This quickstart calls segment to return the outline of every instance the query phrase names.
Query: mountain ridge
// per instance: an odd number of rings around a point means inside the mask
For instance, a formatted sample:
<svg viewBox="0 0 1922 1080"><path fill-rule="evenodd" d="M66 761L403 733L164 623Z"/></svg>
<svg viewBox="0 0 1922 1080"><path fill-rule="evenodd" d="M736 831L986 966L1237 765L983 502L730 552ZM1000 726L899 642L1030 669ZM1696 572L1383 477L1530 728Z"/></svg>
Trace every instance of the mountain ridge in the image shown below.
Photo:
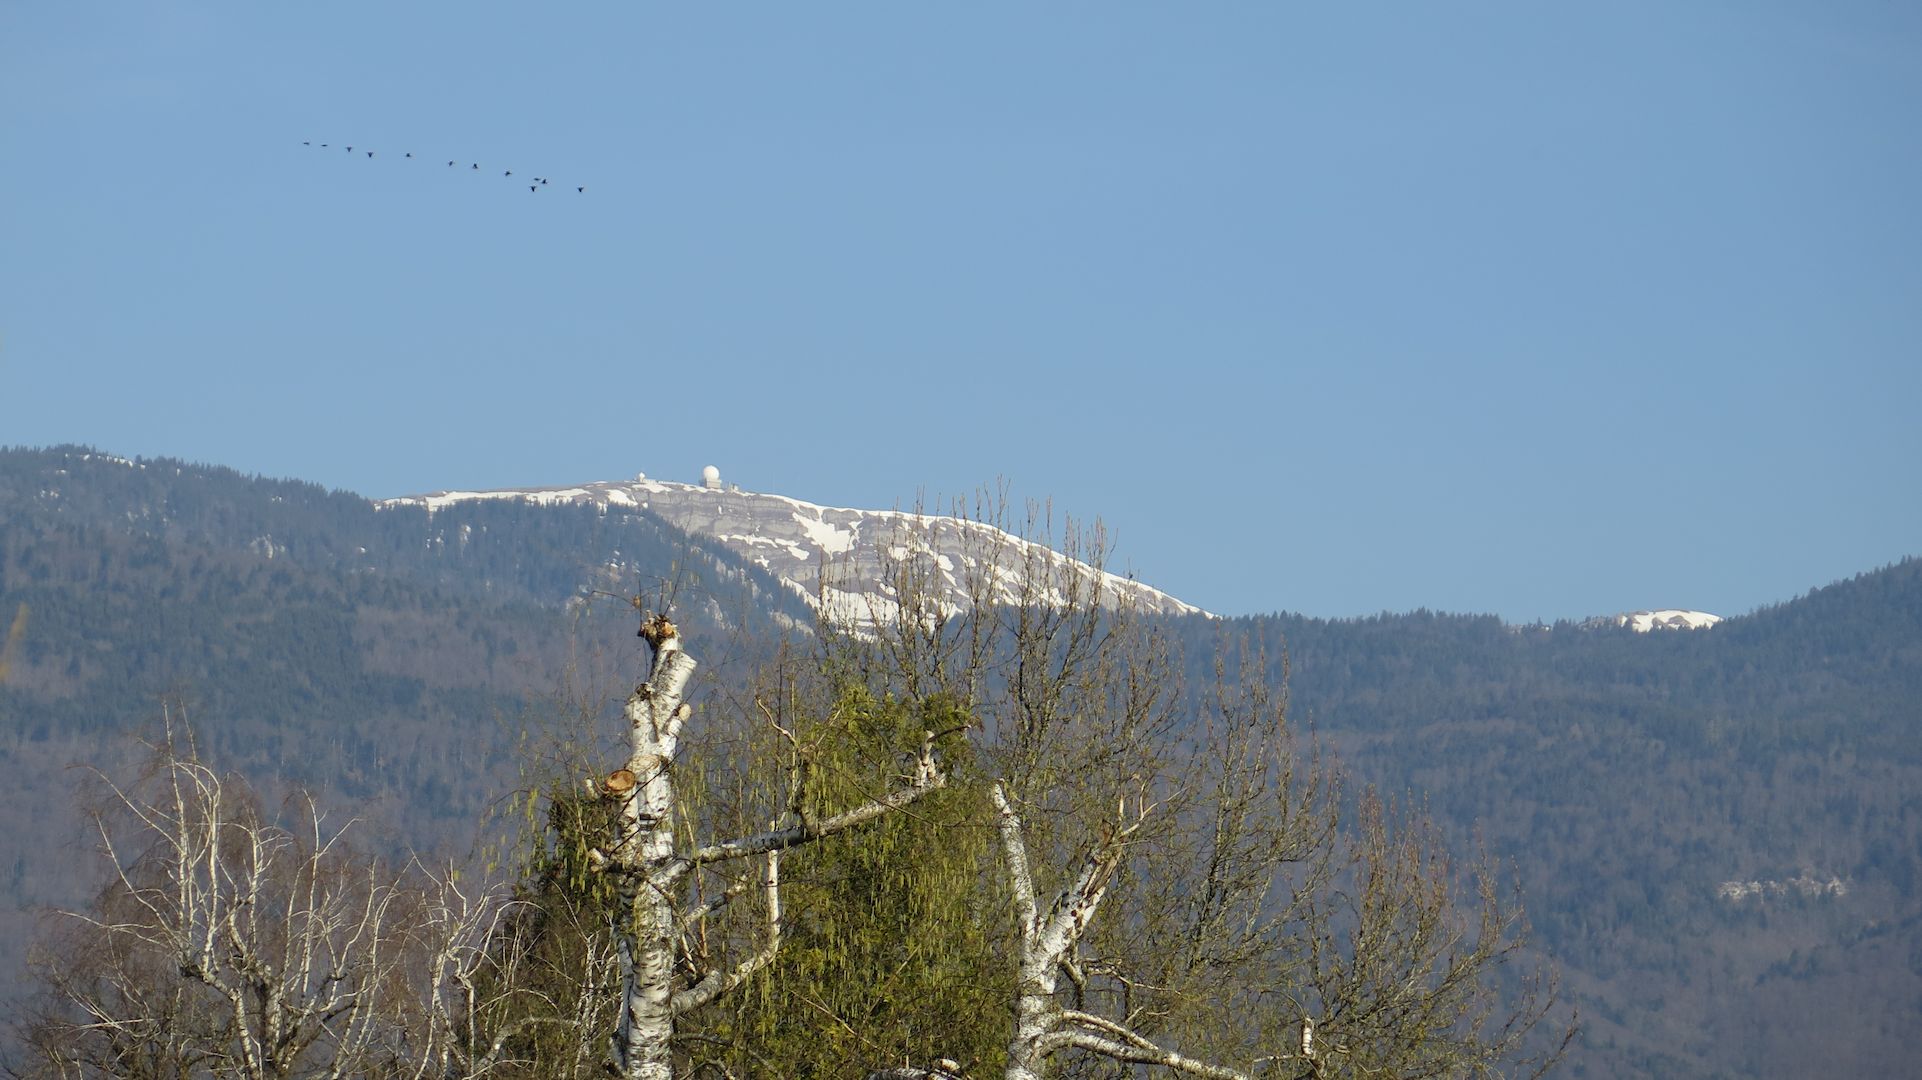
<svg viewBox="0 0 1922 1080"><path fill-rule="evenodd" d="M1265 643L1269 678L1285 677L1296 729L1337 752L1353 782L1422 800L1462 852L1481 842L1516 870L1542 947L1559 959L1591 1030L1574 1061L1589 1076L1897 1074L1909 1059L1904 1033L1921 1019L1922 879L1922 560L1905 559L1694 633L1636 633L1629 626L1564 623L1521 634L1495 617L1414 612L1343 620L1301 616L1165 617L1195 687L1209 686L1221 650ZM63 765L118 768L167 702L190 702L204 750L225 769L318 788L421 850L471 827L493 792L511 787L517 734L568 699L601 709L630 683L639 648L625 597L661 584L714 675L740 658L743 639L809 622L814 613L789 584L714 539L682 530L649 509L495 498L380 509L354 494L152 458L132 463L72 447L62 451L0 451L0 629L8 629L11 672L0 686L0 754L15 780L0 796L0 886L14 911L0 913L0 953L11 963L36 905L69 904L87 888ZM1817 1045L1795 1035L1798 1023L1819 1023L1834 1036Z"/></svg>
<svg viewBox="0 0 1922 1080"><path fill-rule="evenodd" d="M866 626L895 617L898 606L892 568L912 550L929 557L938 593L951 614L977 602L1016 603L1025 561L1046 561L1057 590L1085 588L1151 616L1204 616L1210 613L1139 581L1101 569L1101 551L1092 549L1080 560L985 520L912 511L830 507L775 493L752 492L717 482L697 486L641 476L631 481L599 481L569 486L471 491L445 490L378 501L381 507L421 506L431 512L473 501L514 500L540 505L586 505L633 508L654 513L689 533L711 537L747 561L776 575L798 596L833 620Z"/></svg>

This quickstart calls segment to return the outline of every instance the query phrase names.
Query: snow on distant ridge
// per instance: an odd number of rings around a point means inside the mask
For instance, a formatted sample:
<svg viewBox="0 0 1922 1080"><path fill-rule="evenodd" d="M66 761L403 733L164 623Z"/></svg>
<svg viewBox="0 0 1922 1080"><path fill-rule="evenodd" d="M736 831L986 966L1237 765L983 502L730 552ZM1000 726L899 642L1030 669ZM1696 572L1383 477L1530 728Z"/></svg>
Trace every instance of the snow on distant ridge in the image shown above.
<svg viewBox="0 0 1922 1080"><path fill-rule="evenodd" d="M967 607L969 566L978 562L997 602L1013 601L1024 561L1038 556L1051 562L1060 574L1052 591L1059 598L1075 580L1092 585L1094 569L986 524L938 515L821 506L785 496L744 491L731 485L673 483L640 476L631 481L597 482L567 487L484 491L443 491L380 501L382 507L418 505L432 511L467 500L511 499L543 505L584 504L643 507L688 532L713 538L747 560L771 572L811 604L858 626L888 621L899 611L887 570L889 563L914 554L924 555L939 580L943 606L955 612ZM1192 615L1208 613L1131 579L1103 571L1099 587L1109 597L1125 595L1142 611L1154 614Z"/></svg>
<svg viewBox="0 0 1922 1080"><path fill-rule="evenodd" d="M1724 620L1720 616L1700 611L1677 609L1661 609L1640 611L1614 616L1613 623L1617 626L1627 626L1637 632L1648 632L1658 629L1701 629L1715 625Z"/></svg>

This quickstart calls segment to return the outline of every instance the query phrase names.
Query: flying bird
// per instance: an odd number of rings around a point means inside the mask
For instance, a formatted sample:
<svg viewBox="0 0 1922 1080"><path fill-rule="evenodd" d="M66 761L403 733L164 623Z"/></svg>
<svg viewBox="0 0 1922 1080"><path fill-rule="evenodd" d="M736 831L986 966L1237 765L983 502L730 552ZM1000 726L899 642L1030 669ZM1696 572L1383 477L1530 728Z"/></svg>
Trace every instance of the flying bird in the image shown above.
<svg viewBox="0 0 1922 1080"><path fill-rule="evenodd" d="M553 178L540 176L523 177L529 185L530 193L538 193L541 187L550 185ZM318 145L323 148L331 148L332 144L324 142L317 144L310 140L302 140L302 146L310 146ZM363 152L368 159L376 158L376 151L363 148ZM449 159L446 163L449 168L457 167L459 159ZM351 154L355 149L352 145L342 144L343 151ZM481 167L478 162L470 162L470 171L478 171ZM510 178L516 175L514 170L503 170L503 176ZM416 156L412 151L405 151L403 157L410 160ZM585 193L586 189L584 185L576 186L577 193Z"/></svg>

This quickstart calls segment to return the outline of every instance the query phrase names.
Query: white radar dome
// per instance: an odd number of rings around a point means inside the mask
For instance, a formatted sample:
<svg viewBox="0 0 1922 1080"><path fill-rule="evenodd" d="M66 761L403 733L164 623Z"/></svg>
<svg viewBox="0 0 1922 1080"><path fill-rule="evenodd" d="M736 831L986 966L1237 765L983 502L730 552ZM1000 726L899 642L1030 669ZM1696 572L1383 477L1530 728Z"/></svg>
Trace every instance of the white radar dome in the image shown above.
<svg viewBox="0 0 1922 1080"><path fill-rule="evenodd" d="M719 486L720 478L720 471L715 465L708 465L703 468L702 475L703 484L711 488Z"/></svg>

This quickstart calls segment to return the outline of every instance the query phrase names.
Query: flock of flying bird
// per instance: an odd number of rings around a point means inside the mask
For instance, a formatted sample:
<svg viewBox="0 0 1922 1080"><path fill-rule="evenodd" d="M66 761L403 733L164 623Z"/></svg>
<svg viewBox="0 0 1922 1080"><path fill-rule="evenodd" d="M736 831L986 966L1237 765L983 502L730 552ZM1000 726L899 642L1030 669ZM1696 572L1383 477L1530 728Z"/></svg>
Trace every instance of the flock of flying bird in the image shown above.
<svg viewBox="0 0 1922 1080"><path fill-rule="evenodd" d="M530 192L537 193L544 187L550 186L550 178L542 177L530 177L532 182L528 184ZM310 140L304 140L302 146L330 149L332 144L322 143L316 144ZM362 148L367 160L375 157L376 151ZM480 171L481 167L478 163L470 163L467 172ZM351 155L355 152L353 146L343 144L342 150ZM445 163L448 168L458 167L458 160L450 160ZM503 178L512 178L514 174L512 170L504 170ZM585 185L576 186L577 193L585 193ZM412 152L405 152L403 156L407 159L414 159Z"/></svg>

